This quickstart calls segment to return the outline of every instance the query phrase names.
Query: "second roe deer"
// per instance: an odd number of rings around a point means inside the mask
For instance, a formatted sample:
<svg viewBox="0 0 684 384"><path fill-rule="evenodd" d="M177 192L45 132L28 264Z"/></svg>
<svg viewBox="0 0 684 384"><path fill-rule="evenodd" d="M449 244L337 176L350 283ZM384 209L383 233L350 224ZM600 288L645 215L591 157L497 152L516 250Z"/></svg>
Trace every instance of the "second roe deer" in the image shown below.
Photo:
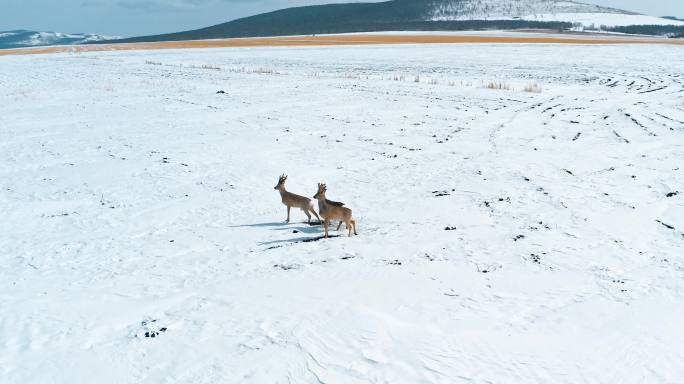
<svg viewBox="0 0 684 384"><path fill-rule="evenodd" d="M310 213L313 213L320 222L321 219L314 209L313 201L311 199L286 191L285 186L285 182L287 178L286 174L279 177L278 184L273 188L280 191L282 203L287 206L287 217L286 222L290 222L290 210L292 207L299 208L305 213L308 218L308 223L312 222Z"/></svg>
<svg viewBox="0 0 684 384"><path fill-rule="evenodd" d="M356 223L352 216L352 210L348 208L340 206L329 204L325 196L327 189L326 185L323 183L319 183L317 192L313 197L318 200L320 214L323 218L325 234L325 238L328 238L328 227L331 220L340 220L340 226L343 221L348 229L348 234L350 237L353 229L354 235L357 235L356 228Z"/></svg>

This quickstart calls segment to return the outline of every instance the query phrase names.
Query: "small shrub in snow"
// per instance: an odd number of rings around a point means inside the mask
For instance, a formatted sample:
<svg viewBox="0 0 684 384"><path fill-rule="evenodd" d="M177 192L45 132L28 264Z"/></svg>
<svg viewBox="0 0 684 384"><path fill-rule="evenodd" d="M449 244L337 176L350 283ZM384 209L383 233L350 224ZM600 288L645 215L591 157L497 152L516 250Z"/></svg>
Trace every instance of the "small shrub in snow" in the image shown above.
<svg viewBox="0 0 684 384"><path fill-rule="evenodd" d="M533 84L528 84L524 89L525 92L534 93L542 93L542 87L536 83L531 83Z"/></svg>
<svg viewBox="0 0 684 384"><path fill-rule="evenodd" d="M488 89L495 90L511 90L511 88L509 84L501 82L491 82L486 85L487 90Z"/></svg>

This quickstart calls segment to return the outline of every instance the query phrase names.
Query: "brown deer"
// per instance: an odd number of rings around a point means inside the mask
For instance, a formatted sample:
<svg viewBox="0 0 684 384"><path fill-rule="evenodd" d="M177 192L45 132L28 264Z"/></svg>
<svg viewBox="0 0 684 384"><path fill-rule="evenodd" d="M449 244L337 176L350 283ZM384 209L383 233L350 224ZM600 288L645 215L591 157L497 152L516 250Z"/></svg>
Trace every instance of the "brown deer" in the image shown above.
<svg viewBox="0 0 684 384"><path fill-rule="evenodd" d="M343 221L348 229L348 234L350 237L353 230L355 236L357 235L356 228L356 223L352 216L352 210L348 208L336 205L330 204L325 195L327 188L324 183L319 183L317 192L313 197L318 200L320 214L323 218L325 234L325 238L328 238L328 227L331 220L340 220L340 225L338 225L338 231Z"/></svg>
<svg viewBox="0 0 684 384"><path fill-rule="evenodd" d="M320 222L321 220L319 215L315 212L313 202L311 199L286 191L285 184L287 178L286 174L279 177L278 184L273 188L280 191L282 203L287 206L287 217L286 222L290 222L290 210L292 207L299 208L306 214L309 224L311 221L311 216L309 212L313 213Z"/></svg>

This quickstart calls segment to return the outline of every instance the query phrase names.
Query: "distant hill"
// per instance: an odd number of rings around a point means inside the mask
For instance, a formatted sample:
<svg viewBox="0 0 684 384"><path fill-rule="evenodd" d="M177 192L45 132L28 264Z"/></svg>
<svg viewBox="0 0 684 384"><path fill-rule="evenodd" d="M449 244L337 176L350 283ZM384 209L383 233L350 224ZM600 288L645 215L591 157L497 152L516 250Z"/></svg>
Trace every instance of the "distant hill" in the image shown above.
<svg viewBox="0 0 684 384"><path fill-rule="evenodd" d="M72 34L52 32L40 32L24 30L15 30L13 31L0 31L0 49L57 45L64 45L81 44L90 42L103 41L113 38L94 34L81 34L83 33Z"/></svg>
<svg viewBox="0 0 684 384"><path fill-rule="evenodd" d="M290 8L239 19L210 27L189 31L160 35L137 37L120 40L116 42L142 42L297 35L358 32L391 31L509 29L529 28L562 29L605 26L610 27L636 25L681 25L684 29L684 22L678 20L642 15L632 12L572 1L562 0L394 0L377 3L355 3L333 4Z"/></svg>

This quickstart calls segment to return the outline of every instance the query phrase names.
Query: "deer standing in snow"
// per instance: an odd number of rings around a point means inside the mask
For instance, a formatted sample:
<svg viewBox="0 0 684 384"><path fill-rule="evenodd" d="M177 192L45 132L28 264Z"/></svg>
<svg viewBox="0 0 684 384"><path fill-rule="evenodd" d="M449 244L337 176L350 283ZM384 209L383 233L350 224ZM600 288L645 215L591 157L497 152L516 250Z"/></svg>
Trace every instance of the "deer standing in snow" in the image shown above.
<svg viewBox="0 0 684 384"><path fill-rule="evenodd" d="M311 217L310 213L313 213L320 222L321 219L314 209L313 201L311 199L286 191L285 186L285 182L287 178L286 174L279 177L278 184L273 188L280 191L282 203L287 206L287 217L286 222L290 222L290 210L292 207L299 208L306 214L309 224L311 221Z"/></svg>
<svg viewBox="0 0 684 384"><path fill-rule="evenodd" d="M328 227L331 220L340 220L340 224L338 226L338 231L343 221L348 229L348 234L350 237L353 230L355 236L357 235L356 228L356 223L352 216L352 210L348 208L332 204L327 200L325 195L327 188L325 184L319 182L317 192L313 197L318 200L319 210L320 214L323 218L325 233L325 238L328 238Z"/></svg>

